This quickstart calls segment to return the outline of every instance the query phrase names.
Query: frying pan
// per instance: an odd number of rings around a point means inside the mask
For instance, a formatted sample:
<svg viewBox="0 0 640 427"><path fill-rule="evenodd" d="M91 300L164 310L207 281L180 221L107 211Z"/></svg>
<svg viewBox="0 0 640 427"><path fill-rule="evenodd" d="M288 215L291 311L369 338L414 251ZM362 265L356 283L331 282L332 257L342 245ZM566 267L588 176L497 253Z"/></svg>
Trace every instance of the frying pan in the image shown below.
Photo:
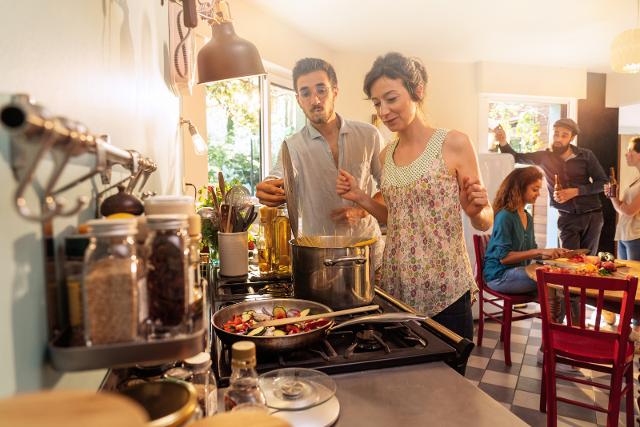
<svg viewBox="0 0 640 427"><path fill-rule="evenodd" d="M321 340L332 330L360 323L395 323L413 320L426 320L425 316L402 312L368 315L354 318L338 323L332 320L319 328L297 334L281 336L248 336L228 332L223 329L223 325L237 315L241 315L245 311L253 310L257 313L262 313L264 309L271 314L276 306L283 307L287 310L295 309L299 310L310 309L310 314L328 313L333 310L327 306L313 301L299 299L282 298L276 299L247 301L230 305L219 310L212 316L212 324L218 337L227 345L237 341L252 341L259 350L282 352L309 346Z"/></svg>

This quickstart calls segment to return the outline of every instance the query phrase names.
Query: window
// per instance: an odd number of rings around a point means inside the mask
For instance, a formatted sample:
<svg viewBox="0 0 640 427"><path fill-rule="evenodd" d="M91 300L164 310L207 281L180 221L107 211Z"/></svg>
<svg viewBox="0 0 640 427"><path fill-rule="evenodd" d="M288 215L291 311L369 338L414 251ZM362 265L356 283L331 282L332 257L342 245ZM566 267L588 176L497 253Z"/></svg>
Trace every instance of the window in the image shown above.
<svg viewBox="0 0 640 427"><path fill-rule="evenodd" d="M282 142L287 137L299 130L305 124L304 115L298 106L293 90L279 85L271 84L266 77L251 77L217 82L208 85L206 93L206 108L209 152L208 157L209 182L217 182L217 172L222 170L227 181L236 180L255 194L255 187L274 165Z"/></svg>
<svg viewBox="0 0 640 427"><path fill-rule="evenodd" d="M519 152L532 152L545 149L548 145L550 133L554 122L567 114L567 108L566 104L555 103L504 101L489 101L488 122L489 129L493 129L500 124L507 134L507 138L514 149ZM488 136L488 145L491 149L495 146L494 134L490 132Z"/></svg>

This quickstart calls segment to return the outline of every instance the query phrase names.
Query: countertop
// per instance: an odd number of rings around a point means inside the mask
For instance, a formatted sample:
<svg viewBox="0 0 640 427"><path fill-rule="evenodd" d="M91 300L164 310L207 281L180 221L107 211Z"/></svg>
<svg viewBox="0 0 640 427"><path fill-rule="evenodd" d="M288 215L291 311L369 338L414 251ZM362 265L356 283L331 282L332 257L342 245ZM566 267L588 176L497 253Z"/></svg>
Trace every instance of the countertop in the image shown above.
<svg viewBox="0 0 640 427"><path fill-rule="evenodd" d="M332 375L337 385L336 395L340 404L340 414L335 426L343 427L410 426L472 426L476 427L527 426L524 422L447 365L441 362L423 364L358 372L346 374ZM294 427L316 426L317 420L315 422L295 424ZM222 396L225 390L219 390L219 408L223 408Z"/></svg>
<svg viewBox="0 0 640 427"><path fill-rule="evenodd" d="M527 426L524 422L492 398L442 362L431 363L337 375L333 376L337 386L336 395L340 403L340 415L336 426L358 427L363 426L419 426L423 425L442 426Z"/></svg>

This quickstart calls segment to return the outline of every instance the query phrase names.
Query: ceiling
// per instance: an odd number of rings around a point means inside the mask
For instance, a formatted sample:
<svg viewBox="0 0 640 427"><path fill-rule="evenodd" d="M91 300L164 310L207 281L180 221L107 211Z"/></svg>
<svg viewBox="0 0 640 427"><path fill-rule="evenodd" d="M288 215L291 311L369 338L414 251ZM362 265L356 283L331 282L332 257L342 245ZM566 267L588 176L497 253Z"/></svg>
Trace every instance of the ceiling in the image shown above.
<svg viewBox="0 0 640 427"><path fill-rule="evenodd" d="M394 50L410 55L420 56L425 61L461 62L484 61L585 68L590 71L609 72L609 51L612 40L618 33L637 26L638 0L246 0L329 48L338 52L360 52L370 54L379 54Z"/></svg>

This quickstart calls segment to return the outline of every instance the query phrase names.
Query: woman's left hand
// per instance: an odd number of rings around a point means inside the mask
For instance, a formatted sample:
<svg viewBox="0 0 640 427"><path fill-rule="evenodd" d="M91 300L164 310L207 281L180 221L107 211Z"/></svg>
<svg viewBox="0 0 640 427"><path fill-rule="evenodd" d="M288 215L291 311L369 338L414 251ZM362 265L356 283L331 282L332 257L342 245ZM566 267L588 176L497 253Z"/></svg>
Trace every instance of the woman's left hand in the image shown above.
<svg viewBox="0 0 640 427"><path fill-rule="evenodd" d="M463 177L463 185L460 191L460 198L461 204L465 212L469 217L473 217L479 214L485 207L489 206L488 194L486 189L478 179L473 180L468 177Z"/></svg>

